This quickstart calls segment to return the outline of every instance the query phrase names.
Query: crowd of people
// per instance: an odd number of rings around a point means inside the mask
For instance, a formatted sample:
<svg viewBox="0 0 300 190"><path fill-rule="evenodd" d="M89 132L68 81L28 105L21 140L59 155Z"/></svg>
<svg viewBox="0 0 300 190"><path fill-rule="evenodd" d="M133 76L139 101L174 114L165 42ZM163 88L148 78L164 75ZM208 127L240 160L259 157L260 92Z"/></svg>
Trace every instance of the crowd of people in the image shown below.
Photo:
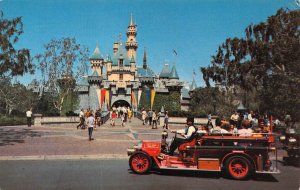
<svg viewBox="0 0 300 190"><path fill-rule="evenodd" d="M121 106L123 107L119 106L117 107L113 106L110 112L110 124L111 126L115 126L115 120L118 118L122 119L121 120L121 126L123 126L124 127L126 122L131 122L132 116L133 118L133 112L131 108L132 107Z"/></svg>
<svg viewBox="0 0 300 190"><path fill-rule="evenodd" d="M76 129L84 129L88 128L89 140L94 140L94 138L92 138L92 134L94 129L96 129L97 125L98 127L103 124L103 119L101 111L100 107L99 109L94 112L93 110L89 109L86 110L82 109L81 110L79 114L80 122L76 127L78 128Z"/></svg>
<svg viewBox="0 0 300 190"><path fill-rule="evenodd" d="M156 110L153 110L149 108L147 112L143 107L141 110L141 116L142 114L141 120L142 118L143 125L147 125L152 126L152 129L157 129L157 125L160 125L160 120L163 116L164 123L163 124L163 128L165 129L169 129L168 121L169 119L168 111L166 111L162 114L161 112L157 112Z"/></svg>
<svg viewBox="0 0 300 190"><path fill-rule="evenodd" d="M246 111L242 112L234 111L228 120L223 117L217 117L215 121L215 126L213 127L208 125L209 127L208 129L210 133L231 133L242 136L249 136L253 135L253 133L259 134L260 133L268 133L270 130L270 118L267 113L260 115L256 112L252 111L248 112ZM208 116L209 119L212 116Z"/></svg>

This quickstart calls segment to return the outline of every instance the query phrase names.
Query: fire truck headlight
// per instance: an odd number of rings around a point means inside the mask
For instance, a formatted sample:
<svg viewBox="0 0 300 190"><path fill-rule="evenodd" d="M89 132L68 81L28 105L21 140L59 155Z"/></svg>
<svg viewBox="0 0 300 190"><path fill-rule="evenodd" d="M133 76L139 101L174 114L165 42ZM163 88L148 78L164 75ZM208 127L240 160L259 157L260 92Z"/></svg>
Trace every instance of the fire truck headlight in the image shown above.
<svg viewBox="0 0 300 190"><path fill-rule="evenodd" d="M295 143L297 140L294 138L289 138L289 142L291 143Z"/></svg>
<svg viewBox="0 0 300 190"><path fill-rule="evenodd" d="M286 137L284 136L280 136L280 141L282 141L286 140Z"/></svg>

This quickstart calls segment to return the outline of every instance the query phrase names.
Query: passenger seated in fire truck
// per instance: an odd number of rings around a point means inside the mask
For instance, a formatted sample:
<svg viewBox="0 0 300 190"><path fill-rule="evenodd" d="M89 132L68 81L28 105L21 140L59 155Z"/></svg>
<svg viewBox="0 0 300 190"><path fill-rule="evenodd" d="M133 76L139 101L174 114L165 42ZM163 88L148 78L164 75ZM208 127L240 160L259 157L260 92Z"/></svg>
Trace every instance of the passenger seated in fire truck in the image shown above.
<svg viewBox="0 0 300 190"><path fill-rule="evenodd" d="M176 137L173 141L170 147L169 155L173 155L175 150L182 144L190 140L191 140L196 132L197 132L197 128L194 125L194 118L190 117L188 117L186 123L187 121L187 125L185 129L177 130L179 131L173 130L171 130L171 132L179 134L183 137L182 138Z"/></svg>

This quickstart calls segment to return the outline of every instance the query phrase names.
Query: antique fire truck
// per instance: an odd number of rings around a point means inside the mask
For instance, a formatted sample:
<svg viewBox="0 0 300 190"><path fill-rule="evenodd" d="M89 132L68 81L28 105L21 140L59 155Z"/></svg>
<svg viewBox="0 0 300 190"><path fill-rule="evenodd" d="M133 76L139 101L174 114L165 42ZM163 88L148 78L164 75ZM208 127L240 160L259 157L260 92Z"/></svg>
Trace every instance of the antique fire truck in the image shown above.
<svg viewBox="0 0 300 190"><path fill-rule="evenodd" d="M144 174L153 170L187 170L224 172L231 178L240 180L248 178L257 173L268 173L270 174L279 173L277 166L277 149L274 144L274 136L272 132L266 133L254 134L250 136L245 136L230 134L210 134L205 131L198 131L192 135L188 141L178 147L178 154L170 156L164 152L168 149L168 145L166 142L168 135L167 131L162 132L162 142L148 141L144 141L128 149L127 152L130 157L129 161L129 165L132 171L138 174ZM273 164L269 155L273 154L274 159Z"/></svg>

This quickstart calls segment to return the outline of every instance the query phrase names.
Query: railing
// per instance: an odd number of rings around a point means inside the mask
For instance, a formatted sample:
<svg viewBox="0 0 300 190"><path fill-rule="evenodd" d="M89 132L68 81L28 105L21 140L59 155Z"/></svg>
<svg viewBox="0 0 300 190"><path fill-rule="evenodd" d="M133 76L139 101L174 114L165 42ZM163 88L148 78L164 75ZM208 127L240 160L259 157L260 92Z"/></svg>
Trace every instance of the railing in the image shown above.
<svg viewBox="0 0 300 190"><path fill-rule="evenodd" d="M168 123L172 125L172 124L177 125L182 125L186 124L186 117L169 117ZM197 125L203 125L207 124L208 121L207 118L195 118L195 120L194 124ZM135 112L135 117L141 120L142 120L142 116L141 112ZM159 118L159 123L164 124L164 115ZM213 118L212 120L213 126L215 122L215 118ZM146 117L146 121L147 123L147 119Z"/></svg>
<svg viewBox="0 0 300 190"><path fill-rule="evenodd" d="M142 120L142 116L141 112L134 112L136 118L140 119L141 120Z"/></svg>
<svg viewBox="0 0 300 190"><path fill-rule="evenodd" d="M110 112L102 112L102 122L104 123L110 119Z"/></svg>

